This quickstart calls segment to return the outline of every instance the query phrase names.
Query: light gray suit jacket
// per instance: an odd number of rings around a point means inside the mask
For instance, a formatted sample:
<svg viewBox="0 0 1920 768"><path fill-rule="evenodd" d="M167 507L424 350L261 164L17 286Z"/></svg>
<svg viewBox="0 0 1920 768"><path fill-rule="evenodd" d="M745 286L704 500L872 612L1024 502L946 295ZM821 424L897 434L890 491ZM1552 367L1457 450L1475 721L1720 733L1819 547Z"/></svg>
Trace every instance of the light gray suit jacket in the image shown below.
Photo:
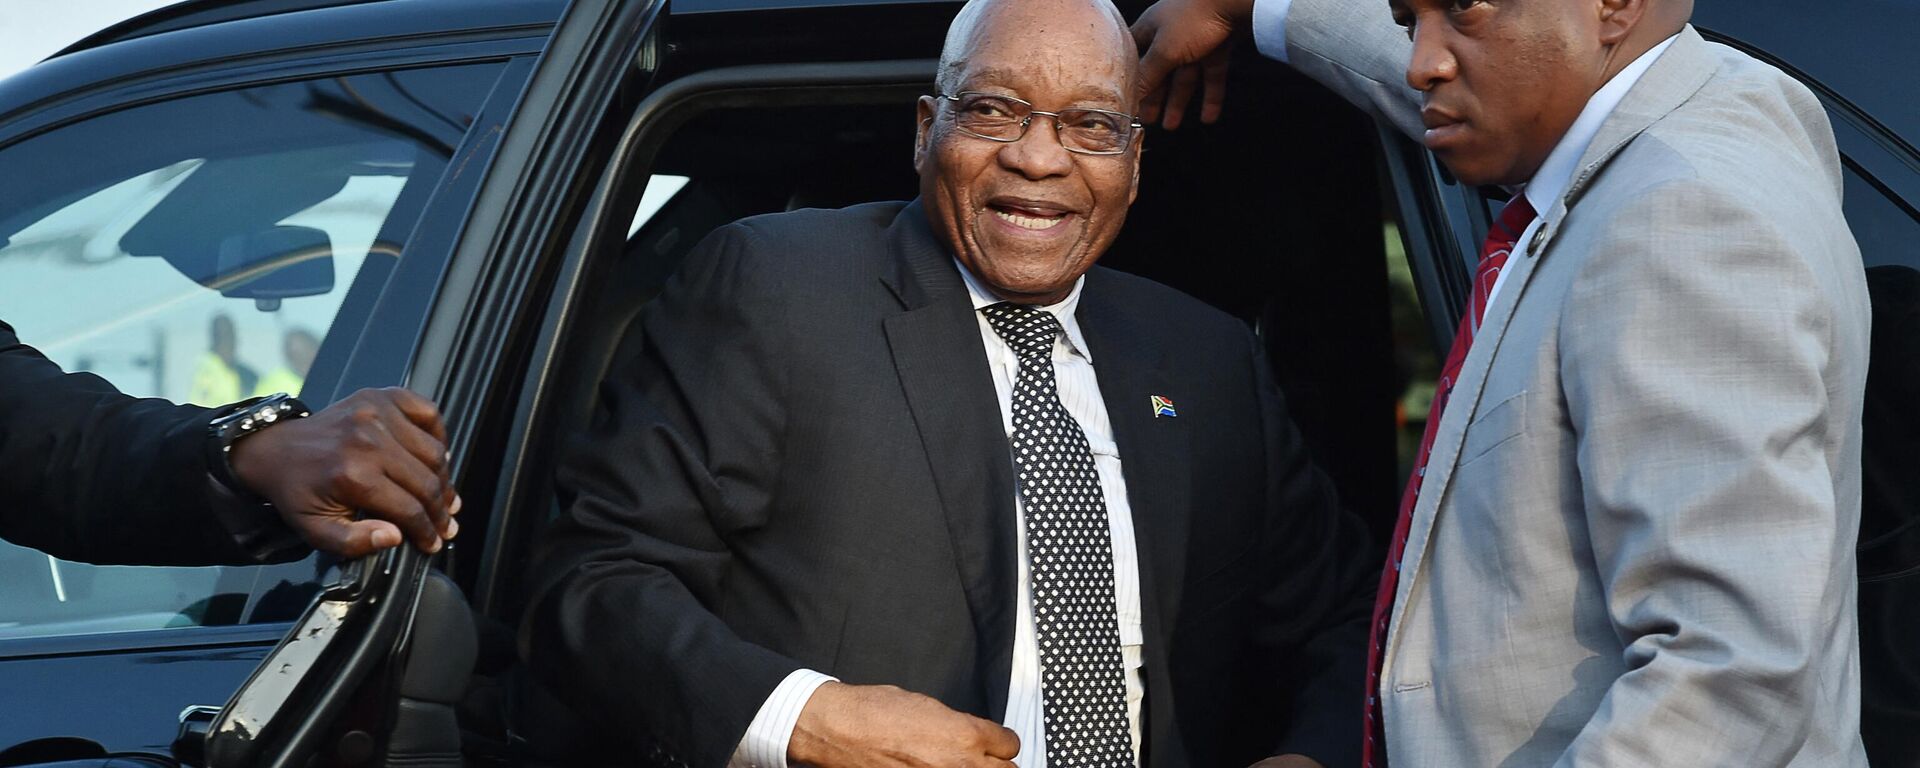
<svg viewBox="0 0 1920 768"><path fill-rule="evenodd" d="M1544 210L1541 229L1510 263L1445 411L1413 519L1389 634L1382 686L1389 756L1394 766L1865 766L1859 736L1854 547L1859 518L1862 396L1868 360L1869 306L1859 253L1841 213L1842 173L1827 116L1813 95L1781 72L1687 29L1626 96L1586 153L1565 197ZM1404 84L1410 43L1379 0L1295 0L1286 24L1292 65L1418 137L1419 95Z"/></svg>

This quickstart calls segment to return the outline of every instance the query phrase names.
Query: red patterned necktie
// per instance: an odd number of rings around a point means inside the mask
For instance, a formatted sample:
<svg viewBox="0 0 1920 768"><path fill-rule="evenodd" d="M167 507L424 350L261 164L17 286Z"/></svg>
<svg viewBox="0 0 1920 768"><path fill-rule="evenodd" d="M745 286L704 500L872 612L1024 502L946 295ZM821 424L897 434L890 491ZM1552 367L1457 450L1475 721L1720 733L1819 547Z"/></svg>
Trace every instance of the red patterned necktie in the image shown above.
<svg viewBox="0 0 1920 768"><path fill-rule="evenodd" d="M1387 765L1384 726L1379 694L1385 641L1402 559L1408 538L1411 514L1415 506L1440 419L1468 351L1489 304L1493 289L1514 245L1537 214L1524 196L1516 196L1502 211L1485 240L1474 279L1470 308L1462 319L1436 386L1435 392L1411 478L1407 483L1387 555L1373 614L1367 678L1366 731L1362 763L1365 768L1383 768Z"/></svg>

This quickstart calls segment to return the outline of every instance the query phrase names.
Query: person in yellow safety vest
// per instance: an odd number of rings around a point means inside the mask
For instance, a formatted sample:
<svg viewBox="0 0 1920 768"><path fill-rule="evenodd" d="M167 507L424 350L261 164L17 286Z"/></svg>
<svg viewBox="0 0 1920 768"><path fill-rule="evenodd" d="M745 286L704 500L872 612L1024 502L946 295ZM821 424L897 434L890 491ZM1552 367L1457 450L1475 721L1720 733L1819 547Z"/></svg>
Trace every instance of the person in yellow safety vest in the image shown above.
<svg viewBox="0 0 1920 768"><path fill-rule="evenodd" d="M224 313L213 318L210 330L210 348L198 364L187 400L192 403L211 406L237 401L254 390L259 380L257 373L237 360L237 332L232 318Z"/></svg>
<svg viewBox="0 0 1920 768"><path fill-rule="evenodd" d="M293 328L286 332L283 341L283 352L287 365L275 369L262 378L254 391L254 396L265 396L283 392L298 395L316 357L320 341L315 335L305 329Z"/></svg>

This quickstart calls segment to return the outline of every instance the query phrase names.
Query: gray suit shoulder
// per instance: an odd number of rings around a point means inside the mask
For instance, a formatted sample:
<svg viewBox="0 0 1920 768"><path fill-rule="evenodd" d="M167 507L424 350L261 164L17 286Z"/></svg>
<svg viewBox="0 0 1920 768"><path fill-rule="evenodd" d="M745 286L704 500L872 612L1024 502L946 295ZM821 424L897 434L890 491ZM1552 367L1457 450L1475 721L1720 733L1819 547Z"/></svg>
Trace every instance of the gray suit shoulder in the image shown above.
<svg viewBox="0 0 1920 768"><path fill-rule="evenodd" d="M1681 163L1657 163L1664 171L1643 177L1648 184L1676 183L1751 202L1757 209L1783 213L1837 206L1843 183L1838 153L1830 121L1819 101L1803 84L1774 67L1726 46L1711 44L1720 64L1713 76L1688 101L1649 128L1646 138L1674 154Z"/></svg>

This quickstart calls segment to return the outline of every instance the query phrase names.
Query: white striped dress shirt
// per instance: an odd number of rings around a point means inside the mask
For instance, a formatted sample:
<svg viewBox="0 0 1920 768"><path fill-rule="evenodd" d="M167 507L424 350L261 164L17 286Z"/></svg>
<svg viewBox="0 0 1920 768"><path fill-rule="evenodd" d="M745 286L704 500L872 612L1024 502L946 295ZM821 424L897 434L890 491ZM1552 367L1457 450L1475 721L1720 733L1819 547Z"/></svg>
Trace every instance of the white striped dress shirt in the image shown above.
<svg viewBox="0 0 1920 768"><path fill-rule="evenodd" d="M1126 678L1130 732L1137 766L1140 756L1144 691L1140 586L1137 550L1120 457L1088 349L1075 314L1084 283L1083 276L1063 302L1043 308L1058 318L1065 331L1055 344L1053 360L1059 395L1068 412L1085 432L1101 482L1111 528L1118 620ZM1024 768L1045 768L1043 691L1033 615L1023 505L1016 490L1016 585L1018 605L1006 712L1003 724L1018 734L1022 748L1014 763ZM730 764L730 768L786 768L786 750L801 709L819 685L835 679L804 668L789 675L769 697L752 722ZM1018 355L995 333L983 315L976 314L1007 436L1013 434L1012 391L1019 369ZM1000 302L966 268L957 263L976 309Z"/></svg>

